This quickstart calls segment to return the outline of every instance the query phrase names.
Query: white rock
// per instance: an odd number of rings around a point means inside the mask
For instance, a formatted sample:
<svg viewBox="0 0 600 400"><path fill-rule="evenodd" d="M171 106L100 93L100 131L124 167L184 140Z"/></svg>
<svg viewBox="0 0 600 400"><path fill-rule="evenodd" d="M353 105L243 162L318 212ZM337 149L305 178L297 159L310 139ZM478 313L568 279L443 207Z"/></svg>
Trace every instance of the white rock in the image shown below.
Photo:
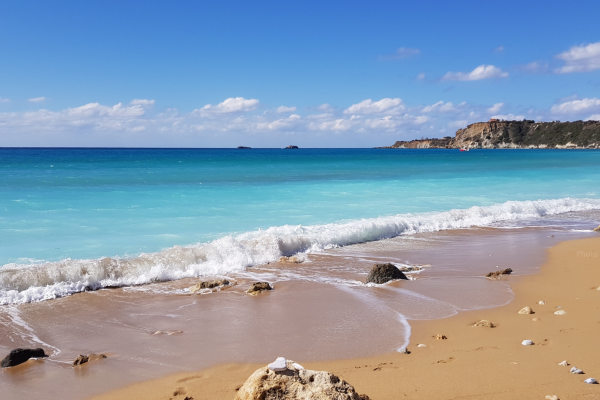
<svg viewBox="0 0 600 400"><path fill-rule="evenodd" d="M573 366L570 371L571 373L576 374L583 374L584 372L580 369L576 368L578 367Z"/></svg>
<svg viewBox="0 0 600 400"><path fill-rule="evenodd" d="M593 378L589 378L583 381L586 383L589 384L598 384L597 380Z"/></svg>
<svg viewBox="0 0 600 400"><path fill-rule="evenodd" d="M305 369L304 367L297 363L292 363L292 365L294 368L295 369L299 371L299 370L303 370Z"/></svg>
<svg viewBox="0 0 600 400"><path fill-rule="evenodd" d="M546 303L546 302L542 300L537 303L540 305L545 305Z"/></svg>
<svg viewBox="0 0 600 400"><path fill-rule="evenodd" d="M567 360L565 360L559 363L557 364L560 366L568 366L568 364Z"/></svg>
<svg viewBox="0 0 600 400"><path fill-rule="evenodd" d="M274 362L269 364L268 367L271 370L276 372L283 371L287 370L287 363L285 358L283 357L278 357Z"/></svg>
<svg viewBox="0 0 600 400"><path fill-rule="evenodd" d="M555 395L548 395L544 397L546 398L544 399L549 400L559 400L559 398Z"/></svg>
<svg viewBox="0 0 600 400"><path fill-rule="evenodd" d="M533 314L533 310L529 307L527 307L529 306L525 307L518 312L520 314Z"/></svg>
<svg viewBox="0 0 600 400"><path fill-rule="evenodd" d="M554 314L557 315L566 315L566 311L562 310L557 310L559 311L555 311Z"/></svg>
<svg viewBox="0 0 600 400"><path fill-rule="evenodd" d="M534 345L534 342L530 340L524 340L522 343L522 345L527 345L525 346Z"/></svg>
<svg viewBox="0 0 600 400"><path fill-rule="evenodd" d="M423 347L421 348L426 347L428 347L424 344L418 344L417 347Z"/></svg>

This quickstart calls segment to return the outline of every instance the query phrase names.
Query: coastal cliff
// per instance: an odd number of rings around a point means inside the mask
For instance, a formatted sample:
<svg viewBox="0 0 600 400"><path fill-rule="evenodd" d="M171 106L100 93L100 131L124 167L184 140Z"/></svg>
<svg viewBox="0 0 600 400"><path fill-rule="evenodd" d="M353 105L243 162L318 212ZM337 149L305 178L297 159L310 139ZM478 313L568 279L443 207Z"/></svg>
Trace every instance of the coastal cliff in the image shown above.
<svg viewBox="0 0 600 400"><path fill-rule="evenodd" d="M383 148L483 148L487 149L500 148L541 148L574 149L579 148L596 149L600 148L600 121L548 122L536 122L532 120L514 121L505 121L491 120L487 122L475 123L457 131L455 137L447 137L440 139L426 139L407 141L397 141L394 145Z"/></svg>

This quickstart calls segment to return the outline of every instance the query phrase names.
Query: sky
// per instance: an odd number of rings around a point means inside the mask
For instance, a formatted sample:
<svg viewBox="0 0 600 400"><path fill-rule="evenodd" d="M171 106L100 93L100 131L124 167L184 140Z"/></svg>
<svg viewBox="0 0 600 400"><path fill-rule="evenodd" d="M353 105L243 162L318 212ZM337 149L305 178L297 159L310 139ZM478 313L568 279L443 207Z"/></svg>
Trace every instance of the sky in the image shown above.
<svg viewBox="0 0 600 400"><path fill-rule="evenodd" d="M492 118L545 121L600 120L600 30L596 21L600 12L599 1L374 1L70 1L19 1L0 2L0 146L205 147L281 147L292 144L304 147L369 147L391 145L397 140L451 136L459 129Z"/></svg>

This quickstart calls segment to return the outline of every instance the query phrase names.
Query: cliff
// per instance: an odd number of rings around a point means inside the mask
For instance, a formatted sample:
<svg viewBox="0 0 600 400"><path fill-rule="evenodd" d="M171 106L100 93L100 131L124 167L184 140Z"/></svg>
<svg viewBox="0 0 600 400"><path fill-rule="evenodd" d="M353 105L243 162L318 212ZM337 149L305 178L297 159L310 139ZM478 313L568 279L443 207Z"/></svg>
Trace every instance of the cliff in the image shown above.
<svg viewBox="0 0 600 400"><path fill-rule="evenodd" d="M409 141L398 141L393 145L386 148L524 148L589 148L596 149L600 148L600 121L548 122L536 122L531 120L515 121L492 121L475 123L457 131L454 138L448 137L441 139L425 139Z"/></svg>

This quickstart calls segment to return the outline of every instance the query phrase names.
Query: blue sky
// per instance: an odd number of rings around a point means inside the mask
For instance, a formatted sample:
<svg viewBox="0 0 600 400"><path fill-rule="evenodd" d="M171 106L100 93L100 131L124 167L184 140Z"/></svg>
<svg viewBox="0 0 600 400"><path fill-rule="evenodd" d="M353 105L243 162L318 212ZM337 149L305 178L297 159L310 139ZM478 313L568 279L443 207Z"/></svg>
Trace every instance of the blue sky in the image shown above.
<svg viewBox="0 0 600 400"><path fill-rule="evenodd" d="M600 31L597 26L600 1L508 1L498 2L452 1L387 2L265 1L174 2L158 1L21 1L0 3L0 146L135 146L228 147L242 144L257 147L278 147L292 143L307 147L357 147L387 145L401 139L454 135L457 128L493 117L546 120L600 119Z"/></svg>

